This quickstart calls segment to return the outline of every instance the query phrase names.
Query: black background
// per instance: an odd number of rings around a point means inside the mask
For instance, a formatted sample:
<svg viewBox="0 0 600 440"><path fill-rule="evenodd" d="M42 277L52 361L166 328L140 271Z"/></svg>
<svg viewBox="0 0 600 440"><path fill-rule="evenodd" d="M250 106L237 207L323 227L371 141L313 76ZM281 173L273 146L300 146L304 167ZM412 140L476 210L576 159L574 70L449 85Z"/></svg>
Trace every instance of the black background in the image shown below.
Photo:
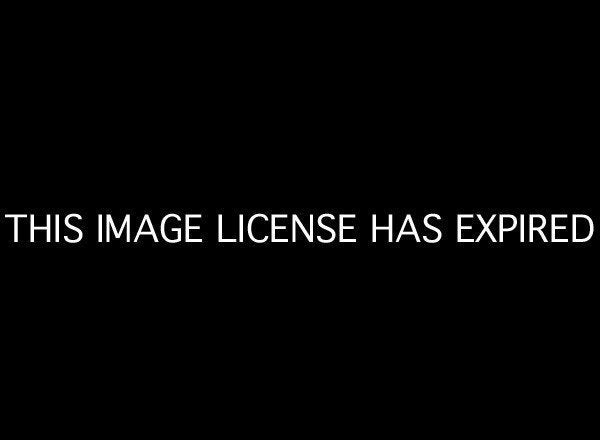
<svg viewBox="0 0 600 440"><path fill-rule="evenodd" d="M401 428L407 419L427 430L473 428L481 421L488 430L511 429L515 422L532 421L531 427L573 428L573 413L582 421L588 412L585 398L593 392L593 342L597 335L594 275L597 241L586 245L518 246L461 246L455 243L453 219L457 213L585 213L597 219L593 154L597 94L591 30L580 17L549 20L539 15L451 11L310 14L237 10L218 15L211 11L153 15L120 13L100 20L99 12L63 22L29 12L7 34L3 63L3 109L2 212L42 213L151 212L201 213L209 218L219 212L355 212L361 214L361 244L318 247L271 246L259 248L178 247L14 246L3 240L3 324L11 413L22 416L37 408L53 426L82 420L88 426L108 427L114 421L133 420L135 426L174 430L187 421L203 426L207 419L226 429L273 428L281 422L288 433L328 420L331 430ZM447 222L444 241L438 246L371 247L365 221L373 213L440 213Z"/></svg>

